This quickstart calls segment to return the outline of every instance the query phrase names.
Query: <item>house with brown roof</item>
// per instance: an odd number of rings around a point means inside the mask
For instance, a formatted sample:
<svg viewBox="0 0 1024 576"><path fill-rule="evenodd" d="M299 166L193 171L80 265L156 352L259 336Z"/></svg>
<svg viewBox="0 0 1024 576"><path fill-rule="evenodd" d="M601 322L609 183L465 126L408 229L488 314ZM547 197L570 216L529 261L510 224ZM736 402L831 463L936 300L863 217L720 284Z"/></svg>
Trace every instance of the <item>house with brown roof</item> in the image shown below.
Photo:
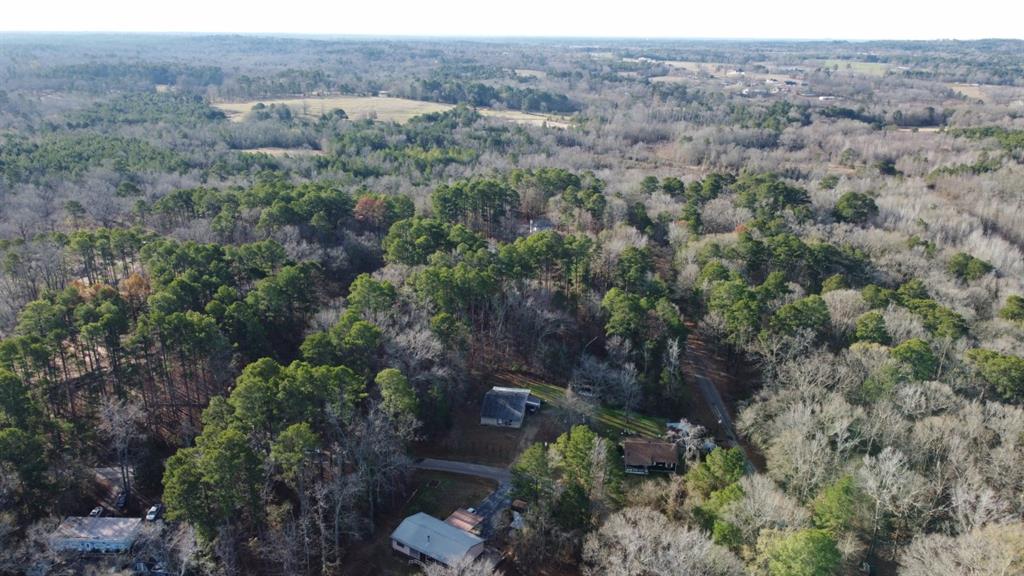
<svg viewBox="0 0 1024 576"><path fill-rule="evenodd" d="M644 438L628 438L622 442L625 472L631 474L645 475L651 472L675 472L678 464L678 452L675 444L667 441Z"/></svg>
<svg viewBox="0 0 1024 576"><path fill-rule="evenodd" d="M484 517L464 508L459 508L450 514L445 521L446 523L462 530L479 536L483 527Z"/></svg>

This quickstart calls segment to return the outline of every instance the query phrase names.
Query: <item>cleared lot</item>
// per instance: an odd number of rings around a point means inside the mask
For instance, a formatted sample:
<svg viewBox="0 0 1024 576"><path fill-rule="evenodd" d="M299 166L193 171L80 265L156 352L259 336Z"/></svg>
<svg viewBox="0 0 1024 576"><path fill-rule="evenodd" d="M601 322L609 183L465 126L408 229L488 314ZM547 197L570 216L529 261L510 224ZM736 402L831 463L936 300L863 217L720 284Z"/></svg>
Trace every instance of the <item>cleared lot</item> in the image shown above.
<svg viewBox="0 0 1024 576"><path fill-rule="evenodd" d="M402 98L371 96L332 96L328 97L272 99L214 103L213 106L223 111L231 121L238 122L243 120L248 112L258 103L284 105L291 109L292 113L308 118L315 119L326 113L341 108L351 119L361 119L372 117L385 121L404 123L417 116L429 113L447 111L455 106L449 104L421 101ZM482 108L478 110L482 115L526 125L554 127L564 129L570 126L570 118L563 116L523 112L515 110L498 110Z"/></svg>

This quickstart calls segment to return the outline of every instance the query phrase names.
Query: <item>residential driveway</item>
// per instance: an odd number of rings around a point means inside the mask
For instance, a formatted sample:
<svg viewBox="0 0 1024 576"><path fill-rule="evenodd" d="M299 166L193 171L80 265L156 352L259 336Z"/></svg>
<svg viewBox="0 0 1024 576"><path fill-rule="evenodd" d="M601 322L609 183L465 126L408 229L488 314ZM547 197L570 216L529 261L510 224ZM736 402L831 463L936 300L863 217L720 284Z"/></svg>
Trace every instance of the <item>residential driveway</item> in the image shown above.
<svg viewBox="0 0 1024 576"><path fill-rule="evenodd" d="M511 474L508 469L471 463L426 458L414 461L413 466L418 469L467 475L489 479L498 482L498 488L476 506L476 513L484 518L481 536L486 539L492 537L495 531L495 521L504 510L508 509L511 503Z"/></svg>
<svg viewBox="0 0 1024 576"><path fill-rule="evenodd" d="M454 473L491 479L502 485L511 482L511 474L508 469L471 463L427 458L414 461L413 466L418 469Z"/></svg>
<svg viewBox="0 0 1024 576"><path fill-rule="evenodd" d="M707 374L706 364L702 353L698 353L689 344L685 351L690 357L693 370L692 375L711 411L714 415L723 434L730 445L739 447L743 454L745 460L748 473L754 473L756 470L746 450L738 440L734 425L727 408L717 388Z"/></svg>

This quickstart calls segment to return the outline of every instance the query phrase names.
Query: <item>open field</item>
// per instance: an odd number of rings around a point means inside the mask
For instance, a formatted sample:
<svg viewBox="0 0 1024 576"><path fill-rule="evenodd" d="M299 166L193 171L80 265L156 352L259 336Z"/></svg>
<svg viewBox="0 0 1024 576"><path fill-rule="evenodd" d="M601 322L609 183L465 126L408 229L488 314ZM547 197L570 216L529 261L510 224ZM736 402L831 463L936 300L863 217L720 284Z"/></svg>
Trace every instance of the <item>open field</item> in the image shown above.
<svg viewBox="0 0 1024 576"><path fill-rule="evenodd" d="M988 95L982 85L976 84L953 83L950 86L953 90L969 98L986 102L988 101Z"/></svg>
<svg viewBox="0 0 1024 576"><path fill-rule="evenodd" d="M689 81L689 79L684 77L678 76L659 76L655 77L651 77L650 80L651 82L660 83L681 83Z"/></svg>
<svg viewBox="0 0 1024 576"><path fill-rule="evenodd" d="M536 126L545 126L562 129L567 129L571 126L569 117L557 115L549 115L511 110L478 109L483 116L497 118L520 124Z"/></svg>
<svg viewBox="0 0 1024 576"><path fill-rule="evenodd" d="M825 60L821 62L821 67L837 67L840 72L846 71L869 76L883 76L889 71L889 65L881 62L869 62L849 60Z"/></svg>
<svg viewBox="0 0 1024 576"><path fill-rule="evenodd" d="M515 69L514 71L517 76L527 78L547 78L547 73L543 71L539 70L531 69Z"/></svg>
<svg viewBox="0 0 1024 576"><path fill-rule="evenodd" d="M372 117L385 121L404 123L419 115L449 110L455 106L448 104L413 100L402 98L370 96L333 96L329 97L253 100L241 102L226 102L214 103L213 106L223 111L231 121L238 122L243 121L246 115L257 103L283 105L288 106L294 113L307 118L318 118L323 114L339 108L344 110L350 118L357 119ZM533 113L511 110L478 109L482 115L526 125L554 127L564 129L570 127L570 119L564 116ZM262 151L274 155L273 149L261 149L253 151Z"/></svg>
<svg viewBox="0 0 1024 576"><path fill-rule="evenodd" d="M712 71L721 65L716 63L712 63L689 61L669 60L663 62L664 64L674 68L686 70L692 72L697 72L703 69L708 71Z"/></svg>
<svg viewBox="0 0 1024 576"><path fill-rule="evenodd" d="M326 97L253 100L240 102L226 102L214 103L213 106L224 111L231 121L241 121L256 103L284 105L288 106L294 113L310 118L317 118L321 115L335 109L342 108L352 119L360 119L373 116L381 120L403 123L419 115L451 109L453 105L400 98L369 96L348 96L342 95Z"/></svg>
<svg viewBox="0 0 1024 576"><path fill-rule="evenodd" d="M241 149L240 152L253 153L260 153L267 154L274 157L280 157L293 156L297 157L314 156L321 156L325 153L321 150L317 150L301 148L260 147L262 148Z"/></svg>

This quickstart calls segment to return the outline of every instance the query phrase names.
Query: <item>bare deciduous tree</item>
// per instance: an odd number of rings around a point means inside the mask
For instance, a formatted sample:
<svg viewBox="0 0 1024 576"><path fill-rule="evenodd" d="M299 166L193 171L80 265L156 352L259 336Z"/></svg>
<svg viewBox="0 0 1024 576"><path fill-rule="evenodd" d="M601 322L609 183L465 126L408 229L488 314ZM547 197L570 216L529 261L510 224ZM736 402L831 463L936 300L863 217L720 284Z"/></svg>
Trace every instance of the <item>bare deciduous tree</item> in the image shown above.
<svg viewBox="0 0 1024 576"><path fill-rule="evenodd" d="M627 508L612 515L601 527L586 538L583 551L584 572L589 575L616 576L633 576L640 574L663 576L686 574L700 574L710 576L739 576L745 573L741 562L727 550L715 544L702 532L672 523L662 514L646 508Z"/></svg>
<svg viewBox="0 0 1024 576"><path fill-rule="evenodd" d="M933 576L939 574L967 576L983 576L1020 574L1024 567L1024 526L1020 522L1013 524L995 524L955 537L939 534L921 536L915 539L900 556L900 576Z"/></svg>

